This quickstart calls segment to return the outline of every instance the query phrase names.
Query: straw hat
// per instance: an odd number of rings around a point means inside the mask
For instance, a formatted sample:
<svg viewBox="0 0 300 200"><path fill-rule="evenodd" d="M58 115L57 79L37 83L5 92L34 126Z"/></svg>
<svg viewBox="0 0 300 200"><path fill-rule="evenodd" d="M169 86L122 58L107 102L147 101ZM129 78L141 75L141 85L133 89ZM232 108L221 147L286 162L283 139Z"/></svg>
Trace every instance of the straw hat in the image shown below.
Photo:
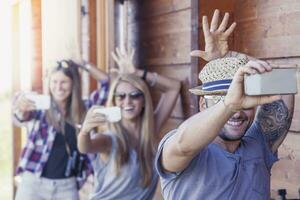
<svg viewBox="0 0 300 200"><path fill-rule="evenodd" d="M244 57L240 57L238 58L234 57L230 57L213 60L206 64L199 74L199 78L202 83L202 85L196 87L189 90L192 93L198 95L225 95L230 85L234 75L240 67L245 66L245 65L248 61L247 57L246 56Z"/></svg>

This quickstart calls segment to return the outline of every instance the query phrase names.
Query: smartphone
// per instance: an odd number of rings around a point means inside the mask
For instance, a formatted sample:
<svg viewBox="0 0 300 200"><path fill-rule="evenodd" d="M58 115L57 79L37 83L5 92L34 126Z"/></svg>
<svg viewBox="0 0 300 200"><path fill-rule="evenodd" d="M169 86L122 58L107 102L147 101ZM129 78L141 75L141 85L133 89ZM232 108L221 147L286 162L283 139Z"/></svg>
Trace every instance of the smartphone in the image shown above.
<svg viewBox="0 0 300 200"><path fill-rule="evenodd" d="M109 122L117 122L121 120L121 111L120 107L115 106L113 107L105 107L97 109L94 110L95 113L100 113L106 115Z"/></svg>
<svg viewBox="0 0 300 200"><path fill-rule="evenodd" d="M287 68L273 68L272 71L259 74L249 75L245 75L244 80L244 88L245 94L250 96L261 95L266 95L289 94L295 94L298 92L297 85L297 68L295 67L291 67Z"/></svg>
<svg viewBox="0 0 300 200"><path fill-rule="evenodd" d="M30 100L34 102L35 103L36 109L41 110L46 110L50 108L50 104L51 100L49 95L33 94L26 94L25 97Z"/></svg>

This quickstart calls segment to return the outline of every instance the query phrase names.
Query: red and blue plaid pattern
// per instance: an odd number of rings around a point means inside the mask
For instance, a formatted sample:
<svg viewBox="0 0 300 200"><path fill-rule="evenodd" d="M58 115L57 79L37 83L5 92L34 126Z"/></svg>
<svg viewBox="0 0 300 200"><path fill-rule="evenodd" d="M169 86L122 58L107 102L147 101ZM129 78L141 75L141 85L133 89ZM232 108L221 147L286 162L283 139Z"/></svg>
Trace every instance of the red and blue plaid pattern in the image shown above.
<svg viewBox="0 0 300 200"><path fill-rule="evenodd" d="M40 176L45 165L51 152L56 134L58 132L55 128L48 124L46 120L45 111L38 110L30 113L29 118L24 121L19 120L17 117L14 117L16 121L27 127L28 135L27 142L21 153L19 164L17 170L17 174L18 174L24 171L29 171L36 174ZM85 101L85 106L90 107L93 105L105 105L106 100L108 95L108 90L109 86L108 82L100 82L101 86L101 89L93 92L91 95L89 100ZM91 160L85 154L85 160L84 164L83 177L76 177L79 189L83 184L88 176L93 172Z"/></svg>

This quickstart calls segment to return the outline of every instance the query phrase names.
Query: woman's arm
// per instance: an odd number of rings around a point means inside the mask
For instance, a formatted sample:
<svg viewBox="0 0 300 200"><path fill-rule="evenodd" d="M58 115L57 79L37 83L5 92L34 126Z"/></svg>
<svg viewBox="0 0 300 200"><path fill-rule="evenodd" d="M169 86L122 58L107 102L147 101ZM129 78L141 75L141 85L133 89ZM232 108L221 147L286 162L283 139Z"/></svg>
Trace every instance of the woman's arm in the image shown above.
<svg viewBox="0 0 300 200"><path fill-rule="evenodd" d="M18 126L21 126L23 122L30 120L30 113L34 110L36 109L34 102L28 99L23 91L14 96L13 101L12 107L13 119L14 124Z"/></svg>
<svg viewBox="0 0 300 200"><path fill-rule="evenodd" d="M91 63L87 63L83 65L83 69L88 72L89 72L89 73L95 80L100 81L109 81L109 77L107 73L101 70L92 64Z"/></svg>
<svg viewBox="0 0 300 200"><path fill-rule="evenodd" d="M181 86L179 81L175 79L160 75L155 72L147 72L146 78L146 82L147 80L149 86L154 88L161 92L161 94L160 99L155 109L154 114L155 131L159 134L163 124L166 122L170 115L174 107L179 94L180 88ZM137 75L141 77L144 72L141 70L137 70Z"/></svg>
<svg viewBox="0 0 300 200"><path fill-rule="evenodd" d="M102 107L100 106L93 106L87 113L81 129L78 136L78 148L81 153L105 153L109 152L111 148L112 142L110 137L103 134L97 134L95 137L91 138L90 132L95 128L100 126L104 126L107 121L104 115L97 113L94 112L95 109L98 109Z"/></svg>

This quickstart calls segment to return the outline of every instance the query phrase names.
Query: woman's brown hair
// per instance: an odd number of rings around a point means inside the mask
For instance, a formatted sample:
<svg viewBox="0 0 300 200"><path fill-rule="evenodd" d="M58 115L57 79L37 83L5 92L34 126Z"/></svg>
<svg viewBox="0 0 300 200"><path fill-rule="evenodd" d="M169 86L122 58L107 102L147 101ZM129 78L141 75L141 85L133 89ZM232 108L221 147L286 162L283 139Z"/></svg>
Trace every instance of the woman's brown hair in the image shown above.
<svg viewBox="0 0 300 200"><path fill-rule="evenodd" d="M80 76L78 70L79 65L74 62L70 60L61 60L63 61L57 62L57 66L52 69L50 74L49 81L51 80L51 75L57 72L61 72L72 80L72 90L70 95L68 98L66 108L66 113L63 117L59 110L57 105L52 96L50 91L51 100L51 104L50 108L46 113L47 119L49 123L54 125L55 128L60 130L60 131L64 132L64 123L67 122L76 127L76 124L80 124L83 118L86 111L84 104L82 100L81 89L81 81Z"/></svg>

